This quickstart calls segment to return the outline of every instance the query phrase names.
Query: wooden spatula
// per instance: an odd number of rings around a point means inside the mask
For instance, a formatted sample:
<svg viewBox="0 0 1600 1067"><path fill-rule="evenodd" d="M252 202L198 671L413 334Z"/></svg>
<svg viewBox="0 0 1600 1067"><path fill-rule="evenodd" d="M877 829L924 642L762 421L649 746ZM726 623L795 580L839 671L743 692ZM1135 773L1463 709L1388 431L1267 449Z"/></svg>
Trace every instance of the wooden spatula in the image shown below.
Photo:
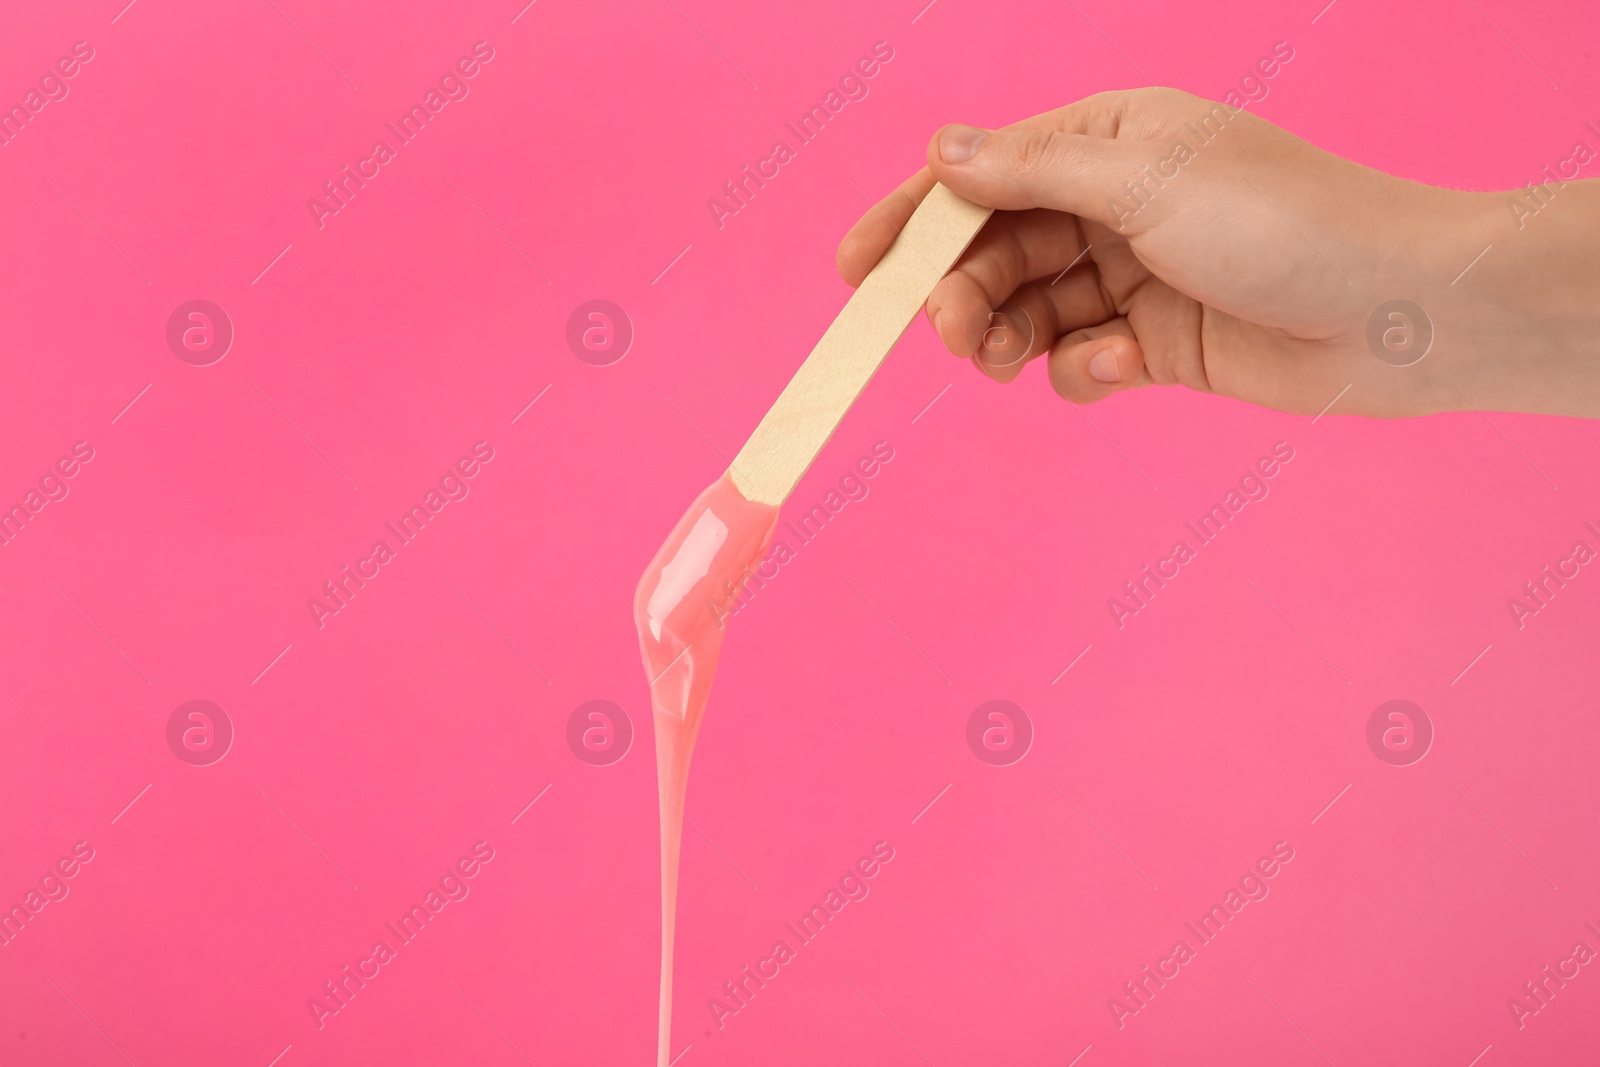
<svg viewBox="0 0 1600 1067"><path fill-rule="evenodd" d="M936 183L882 259L848 301L731 463L730 474L735 486L749 501L776 506L781 505L831 436L842 418L926 301L936 283L948 272L991 214L991 209L976 206Z"/></svg>

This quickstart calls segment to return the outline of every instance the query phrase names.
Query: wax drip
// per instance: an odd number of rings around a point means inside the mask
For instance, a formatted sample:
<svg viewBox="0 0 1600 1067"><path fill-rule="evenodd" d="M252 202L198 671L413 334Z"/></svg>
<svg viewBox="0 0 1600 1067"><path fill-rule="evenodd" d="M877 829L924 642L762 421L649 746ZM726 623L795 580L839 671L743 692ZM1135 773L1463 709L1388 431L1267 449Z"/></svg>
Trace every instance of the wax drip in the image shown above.
<svg viewBox="0 0 1600 1067"><path fill-rule="evenodd" d="M634 611L652 702L660 799L662 883L662 938L657 1067L668 1067L669 1061L676 900L688 769L723 642L727 612L718 608L726 592L740 588L767 548L778 519L778 508L746 500L726 474L697 497L646 569L635 594Z"/></svg>

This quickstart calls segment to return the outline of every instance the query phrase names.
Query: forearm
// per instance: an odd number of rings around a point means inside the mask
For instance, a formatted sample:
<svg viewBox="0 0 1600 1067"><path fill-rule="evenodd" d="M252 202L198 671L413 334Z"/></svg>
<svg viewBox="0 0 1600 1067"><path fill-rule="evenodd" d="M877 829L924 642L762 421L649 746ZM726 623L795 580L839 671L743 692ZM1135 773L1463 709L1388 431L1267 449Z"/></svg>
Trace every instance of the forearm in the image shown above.
<svg viewBox="0 0 1600 1067"><path fill-rule="evenodd" d="M1586 180L1511 192L1461 194L1461 233L1452 244L1463 251L1458 272L1445 283L1428 287L1437 295L1438 311L1428 308L1435 330L1430 398L1448 408L1497 410L1600 417L1600 181Z"/></svg>

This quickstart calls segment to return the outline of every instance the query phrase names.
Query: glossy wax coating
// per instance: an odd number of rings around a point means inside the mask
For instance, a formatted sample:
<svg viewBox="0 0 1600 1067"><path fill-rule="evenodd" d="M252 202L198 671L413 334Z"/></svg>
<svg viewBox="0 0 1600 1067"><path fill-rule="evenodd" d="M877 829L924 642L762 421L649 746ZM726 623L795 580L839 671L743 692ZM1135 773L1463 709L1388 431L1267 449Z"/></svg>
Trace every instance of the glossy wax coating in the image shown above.
<svg viewBox="0 0 1600 1067"><path fill-rule="evenodd" d="M767 549L778 518L778 508L746 500L726 473L697 498L675 527L644 573L635 595L634 614L651 691L660 795L662 878L662 963L658 1028L658 1067L668 1067L670 1043L674 926L686 783L691 756L722 645L724 628L714 605L740 586Z"/></svg>

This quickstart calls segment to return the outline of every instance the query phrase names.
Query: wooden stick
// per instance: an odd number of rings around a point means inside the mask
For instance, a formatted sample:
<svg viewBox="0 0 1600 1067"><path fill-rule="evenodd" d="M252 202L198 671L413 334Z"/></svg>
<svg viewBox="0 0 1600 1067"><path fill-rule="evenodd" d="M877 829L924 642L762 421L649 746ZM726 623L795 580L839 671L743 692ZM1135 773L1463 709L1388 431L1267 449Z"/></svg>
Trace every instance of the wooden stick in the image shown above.
<svg viewBox="0 0 1600 1067"><path fill-rule="evenodd" d="M936 183L891 246L843 308L734 459L729 473L736 487L750 501L777 506L783 502L832 435L840 421L926 301L936 283L948 272L991 214L991 209L978 207Z"/></svg>

